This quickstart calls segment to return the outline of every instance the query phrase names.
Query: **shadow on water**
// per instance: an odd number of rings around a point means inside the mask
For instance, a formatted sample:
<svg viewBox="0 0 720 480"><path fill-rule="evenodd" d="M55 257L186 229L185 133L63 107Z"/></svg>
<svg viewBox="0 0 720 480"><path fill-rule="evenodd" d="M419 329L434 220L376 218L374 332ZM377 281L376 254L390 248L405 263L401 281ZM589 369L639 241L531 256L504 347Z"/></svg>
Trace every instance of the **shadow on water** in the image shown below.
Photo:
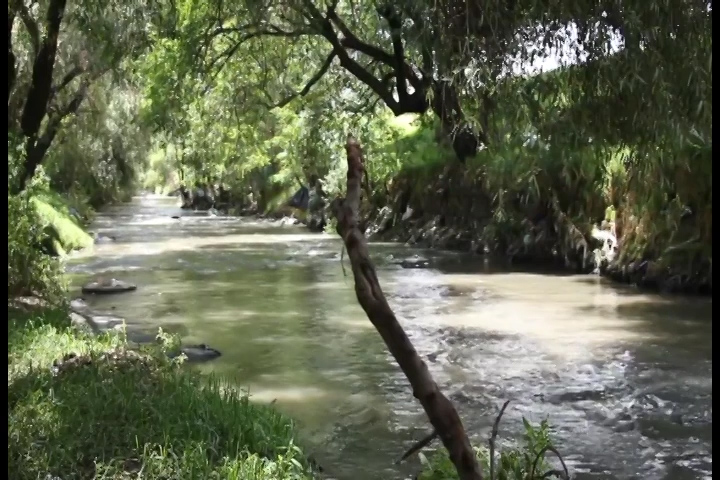
<svg viewBox="0 0 720 480"><path fill-rule="evenodd" d="M522 415L536 422L548 417L560 446L578 478L701 478L712 473L712 302L645 295L589 277L502 270L469 255L423 250L390 244L372 244L371 249L388 300L441 387L455 401L468 428L478 440L486 439L500 403L509 398L513 402L503 421L501 436L509 440L521 434ZM340 262L340 243L337 238L246 219L192 215L174 223L164 221L180 211L169 199L143 198L98 218L99 229L119 241L98 247L94 254L75 257L70 266L74 286L96 275L111 275L140 285L137 291L124 295L86 298L92 307L122 315L134 326L151 332L159 326L180 333L188 343L205 343L223 352L219 360L196 367L202 371L219 373L249 391L256 401L276 401L278 406L299 421L303 438L321 464L338 479L404 479L418 472L417 458L398 468L391 462L428 430L427 421L405 380L356 301L351 277L344 277ZM429 261L425 268L402 268L402 259Z"/></svg>

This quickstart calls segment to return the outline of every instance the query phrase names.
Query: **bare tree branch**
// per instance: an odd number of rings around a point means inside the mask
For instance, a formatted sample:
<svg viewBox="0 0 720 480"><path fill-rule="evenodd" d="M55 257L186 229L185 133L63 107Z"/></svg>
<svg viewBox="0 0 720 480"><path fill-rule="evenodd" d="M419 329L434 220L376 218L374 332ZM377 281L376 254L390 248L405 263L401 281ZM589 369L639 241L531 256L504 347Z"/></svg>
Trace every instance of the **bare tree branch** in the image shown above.
<svg viewBox="0 0 720 480"><path fill-rule="evenodd" d="M395 463L397 465L401 463L412 455L419 451L431 443L438 435L437 431L433 429L433 431L411 446Z"/></svg>
<svg viewBox="0 0 720 480"><path fill-rule="evenodd" d="M474 451L466 434L461 420L451 401L441 392L424 362L417 352L388 304L378 280L374 265L370 259L366 239L360 228L359 212L363 177L365 173L364 158L360 144L349 134L346 145L348 168L346 198L336 198L330 206L337 220L337 231L345 244L352 269L358 301L412 386L413 394L421 403L431 423L445 446L461 480L482 480L480 468Z"/></svg>

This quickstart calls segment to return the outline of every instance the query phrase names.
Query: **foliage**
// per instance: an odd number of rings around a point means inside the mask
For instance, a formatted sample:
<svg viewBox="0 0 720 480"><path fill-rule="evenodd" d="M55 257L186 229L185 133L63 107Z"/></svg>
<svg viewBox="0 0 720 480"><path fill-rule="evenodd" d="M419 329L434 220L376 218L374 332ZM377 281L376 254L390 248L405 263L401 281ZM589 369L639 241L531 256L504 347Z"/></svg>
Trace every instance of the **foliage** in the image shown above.
<svg viewBox="0 0 720 480"><path fill-rule="evenodd" d="M151 134L143 125L135 120L136 111L141 101L135 87L129 82L113 82L108 78L103 78L94 84L88 93L88 108L81 110L82 115L73 118L59 134L57 144L48 153L44 166L54 190L78 196L95 208L113 202L127 200L137 190L139 178L144 170L151 143Z"/></svg>
<svg viewBox="0 0 720 480"><path fill-rule="evenodd" d="M113 335L98 337L86 336L70 328L66 311L54 310L23 316L9 310L8 337L8 440L8 473L14 479L32 479L50 475L66 478L124 478L141 474L143 478L209 478L266 480L312 478L307 462L295 443L293 426L290 421L269 407L255 405L217 380L201 381L197 375L180 369L177 363L166 360L164 355L139 354L127 350L123 338Z"/></svg>
<svg viewBox="0 0 720 480"><path fill-rule="evenodd" d="M63 0L49 0L45 2L27 2L23 0L11 0L8 5L8 131L24 151L22 166L9 184L15 193L22 191L58 140L63 143L62 133L69 121L88 110L97 111L98 83L103 84L108 94L113 87L123 86L118 79L128 75L129 62L148 45L146 28L149 20L158 4L148 5L141 2L108 2L101 8L91 2L67 2ZM112 137L112 156L122 156L124 148L114 145L119 136Z"/></svg>
<svg viewBox="0 0 720 480"><path fill-rule="evenodd" d="M73 222L69 214L53 207L50 203L43 201L43 197L49 199L42 175L36 182L31 183L28 189L19 195L8 194L8 297L27 295L36 295L52 302L60 301L64 293L64 285L61 275L62 271L60 260L51 254L73 246L85 246L93 240ZM13 162L9 161L9 170L13 169Z"/></svg>
<svg viewBox="0 0 720 480"><path fill-rule="evenodd" d="M518 447L503 449L496 460L495 475L495 480L528 480L533 472L533 478L539 478L549 470L548 462L543 457L547 447L552 446L549 424L544 419L537 428L533 426L523 417L524 432L522 442ZM423 468L417 480L449 480L459 478L446 450L442 449L432 454L428 459L423 454L419 454ZM477 447L475 450L484 472L489 472L489 451L484 447Z"/></svg>
<svg viewBox="0 0 720 480"><path fill-rule="evenodd" d="M496 249L525 238L539 218L547 219L545 229L558 239L543 248L569 254L586 244L593 225L600 222L607 207L613 207L623 262L652 259L676 265L690 258L693 272L711 256L711 175L712 77L711 4L675 2L616 4L524 2L491 2L480 12L462 2L401 2L390 7L364 3L271 0L263 4L188 0L179 3L165 28L154 31L156 48L143 59L144 98L143 118L162 132L165 163L158 160L151 176L156 184L168 178L168 165L179 171L180 183L223 183L244 198L252 191L261 210L275 204L271 200L318 176L328 196L344 189L343 139L350 130L361 141L367 153L368 195L372 210L394 202L410 187L414 204L432 204L435 193L449 182L490 198L492 214L461 219L460 230L475 222L486 226L483 236ZM469 126L481 146L469 160L457 150L473 145L468 139L459 141ZM458 172L450 149L467 161L462 174ZM408 64L404 73L396 68L398 55ZM469 211L459 205L445 209ZM396 15L405 21L398 28Z"/></svg>

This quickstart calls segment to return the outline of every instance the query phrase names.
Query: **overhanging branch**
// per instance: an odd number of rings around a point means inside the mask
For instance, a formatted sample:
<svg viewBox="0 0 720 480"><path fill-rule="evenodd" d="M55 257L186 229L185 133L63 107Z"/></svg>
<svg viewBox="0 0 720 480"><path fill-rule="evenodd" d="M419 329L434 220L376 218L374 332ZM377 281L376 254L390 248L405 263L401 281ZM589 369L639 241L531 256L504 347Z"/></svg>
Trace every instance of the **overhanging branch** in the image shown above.
<svg viewBox="0 0 720 480"><path fill-rule="evenodd" d="M328 56L320 68L313 77L309 80L305 86L300 92L290 95L273 106L273 108L282 108L293 100L298 97L302 97L308 94L314 85L322 79L329 69L337 55L334 49Z"/></svg>
<svg viewBox="0 0 720 480"><path fill-rule="evenodd" d="M34 57L38 55L40 48L40 32L37 23L28 9L23 0L16 0L17 10L22 21L28 33L32 47Z"/></svg>
<svg viewBox="0 0 720 480"><path fill-rule="evenodd" d="M61 91L76 78L86 71L80 66L74 66L71 70L66 73L58 84L52 87L51 94L51 98L54 98L55 95Z"/></svg>
<svg viewBox="0 0 720 480"><path fill-rule="evenodd" d="M315 24L320 34L330 42L334 49L335 54L338 56L341 66L376 93L388 107L397 115L403 114L399 104L394 98L390 90L389 91L381 81L356 61L350 57L347 51L343 46L330 20L320 12L311 0L306 0L303 2L307 10L307 16L311 22Z"/></svg>

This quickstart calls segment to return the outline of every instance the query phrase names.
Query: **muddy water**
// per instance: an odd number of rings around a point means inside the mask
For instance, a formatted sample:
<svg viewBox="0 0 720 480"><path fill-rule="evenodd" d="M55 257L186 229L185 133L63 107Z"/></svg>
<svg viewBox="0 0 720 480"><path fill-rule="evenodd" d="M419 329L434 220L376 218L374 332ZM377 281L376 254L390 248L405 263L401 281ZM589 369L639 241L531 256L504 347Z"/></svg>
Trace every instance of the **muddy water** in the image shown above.
<svg viewBox="0 0 720 480"><path fill-rule="evenodd" d="M497 410L505 399L513 400L501 427L501 436L509 440L521 433L523 416L536 423L548 417L560 448L576 478L690 479L712 477L712 304L710 300L656 297L608 285L594 277L512 272L494 269L481 260L465 255L413 249L399 245L374 243L371 247L387 297L444 391L455 401L469 430L480 439L486 439ZM408 479L419 470L416 460L397 468L391 464L409 445L427 432L427 423L404 378L354 299L352 279L343 275L337 238L253 220L181 212L173 198L141 197L129 204L110 209L98 218L93 229L116 239L72 260L70 269L77 284L100 273L139 284L137 292L88 300L91 305L127 317L129 332L153 332L159 327L181 334L186 342L205 343L224 352L220 359L197 368L222 374L250 392L257 401L272 402L299 421L305 445L331 475L339 479ZM430 260L429 268L403 268L394 262L417 254Z"/></svg>

